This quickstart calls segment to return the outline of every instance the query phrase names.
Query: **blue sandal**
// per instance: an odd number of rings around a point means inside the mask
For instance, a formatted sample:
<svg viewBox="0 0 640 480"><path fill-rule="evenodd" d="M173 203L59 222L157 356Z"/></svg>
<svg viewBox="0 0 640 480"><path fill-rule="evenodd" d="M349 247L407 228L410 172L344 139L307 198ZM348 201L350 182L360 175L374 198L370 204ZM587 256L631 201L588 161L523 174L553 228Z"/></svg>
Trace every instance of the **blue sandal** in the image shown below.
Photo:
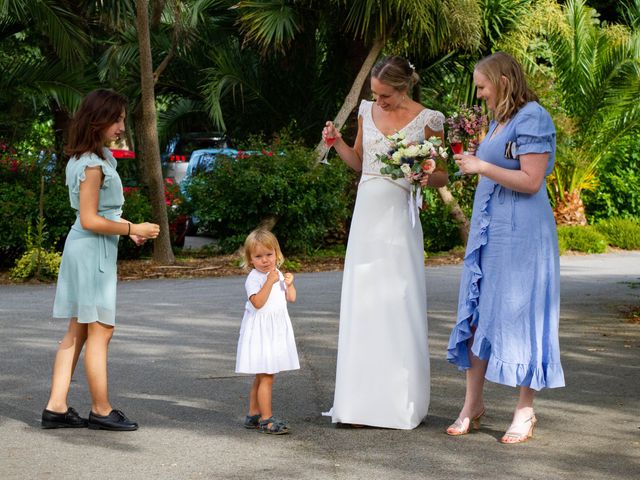
<svg viewBox="0 0 640 480"><path fill-rule="evenodd" d="M245 419L243 424L244 428L251 429L257 429L259 428L259 424L260 414L249 416L251 415L247 415Z"/></svg>
<svg viewBox="0 0 640 480"><path fill-rule="evenodd" d="M261 433L272 434L277 435L288 434L289 430L287 424L283 421L273 416L259 422L258 428Z"/></svg>

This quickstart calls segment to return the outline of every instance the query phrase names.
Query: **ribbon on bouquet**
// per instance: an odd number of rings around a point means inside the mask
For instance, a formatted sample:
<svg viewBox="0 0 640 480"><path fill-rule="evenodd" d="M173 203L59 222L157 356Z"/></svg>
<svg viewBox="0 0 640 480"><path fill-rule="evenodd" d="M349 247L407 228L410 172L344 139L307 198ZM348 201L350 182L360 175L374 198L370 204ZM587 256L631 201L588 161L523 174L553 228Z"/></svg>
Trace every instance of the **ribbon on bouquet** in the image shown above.
<svg viewBox="0 0 640 480"><path fill-rule="evenodd" d="M408 201L409 211L412 224L412 227L416 227L415 226L416 217L419 216L419 211L422 205L423 201L423 196L421 187L412 187L410 193Z"/></svg>

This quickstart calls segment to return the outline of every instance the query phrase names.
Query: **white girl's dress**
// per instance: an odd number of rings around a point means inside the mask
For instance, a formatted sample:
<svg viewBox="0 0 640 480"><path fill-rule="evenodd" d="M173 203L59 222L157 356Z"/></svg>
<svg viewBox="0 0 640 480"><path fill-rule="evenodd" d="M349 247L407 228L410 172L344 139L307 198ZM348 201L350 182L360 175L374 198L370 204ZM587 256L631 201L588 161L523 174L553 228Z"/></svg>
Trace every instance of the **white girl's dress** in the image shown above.
<svg viewBox="0 0 640 480"><path fill-rule="evenodd" d="M410 207L410 184L404 179L393 180L389 177L380 175L381 164L376 155L388 153L391 143L375 126L372 116L372 102L362 101L358 115L363 118L363 168L347 245L342 287L336 380L333 408L324 415L331 416L334 423L339 422L399 429L411 429L420 424L429 411L430 381L423 234L419 218L412 226ZM434 131L442 131L444 117L440 112L424 109L401 130L409 141L425 140L425 126Z"/></svg>
<svg viewBox="0 0 640 480"><path fill-rule="evenodd" d="M236 367L236 373L256 374L260 373L273 374L283 371L300 369L299 362L292 326L287 308L286 287L282 273L278 271L280 281L274 284L267 301L262 308L256 309L251 302L247 300L243 319L241 325L237 350ZM248 299L259 292L267 279L267 275L254 269L248 275L245 286Z"/></svg>

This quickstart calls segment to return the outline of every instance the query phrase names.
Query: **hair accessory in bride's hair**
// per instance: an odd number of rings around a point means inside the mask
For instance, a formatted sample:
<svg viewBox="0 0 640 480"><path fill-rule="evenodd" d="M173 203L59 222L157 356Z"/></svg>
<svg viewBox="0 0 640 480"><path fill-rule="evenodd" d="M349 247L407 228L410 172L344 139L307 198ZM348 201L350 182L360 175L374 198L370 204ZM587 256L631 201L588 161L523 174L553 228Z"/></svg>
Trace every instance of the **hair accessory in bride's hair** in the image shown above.
<svg viewBox="0 0 640 480"><path fill-rule="evenodd" d="M407 62L412 71L416 72L415 71L415 67L408 59Z"/></svg>

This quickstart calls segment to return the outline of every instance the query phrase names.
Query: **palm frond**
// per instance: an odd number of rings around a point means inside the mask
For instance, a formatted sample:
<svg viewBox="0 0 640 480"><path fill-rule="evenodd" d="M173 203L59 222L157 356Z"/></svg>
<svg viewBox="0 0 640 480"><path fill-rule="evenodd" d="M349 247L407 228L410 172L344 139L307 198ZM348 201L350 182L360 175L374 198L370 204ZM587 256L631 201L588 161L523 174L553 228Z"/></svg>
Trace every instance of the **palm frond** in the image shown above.
<svg viewBox="0 0 640 480"><path fill-rule="evenodd" d="M222 106L222 100L228 98L232 100L233 104L242 108L246 102L259 102L266 110L277 114L277 110L263 94L259 79L258 68L258 58L252 58L250 52L244 53L240 50L238 42L234 42L224 48L218 48L211 54L213 66L204 71L203 94L208 112L215 127L224 130L225 124Z"/></svg>
<svg viewBox="0 0 640 480"><path fill-rule="evenodd" d="M283 0L252 0L250 1L241 1L236 5L239 16L238 22L246 40L256 44L266 53L271 47L282 52L289 43L303 28L303 19L300 9L295 8L294 3Z"/></svg>
<svg viewBox="0 0 640 480"><path fill-rule="evenodd" d="M26 2L28 18L21 18L21 20L32 23L34 28L46 35L59 58L67 65L80 64L86 62L86 50L89 44L89 37L81 26L83 22L82 18L74 13L64 9L54 0L41 0L36 2Z"/></svg>

